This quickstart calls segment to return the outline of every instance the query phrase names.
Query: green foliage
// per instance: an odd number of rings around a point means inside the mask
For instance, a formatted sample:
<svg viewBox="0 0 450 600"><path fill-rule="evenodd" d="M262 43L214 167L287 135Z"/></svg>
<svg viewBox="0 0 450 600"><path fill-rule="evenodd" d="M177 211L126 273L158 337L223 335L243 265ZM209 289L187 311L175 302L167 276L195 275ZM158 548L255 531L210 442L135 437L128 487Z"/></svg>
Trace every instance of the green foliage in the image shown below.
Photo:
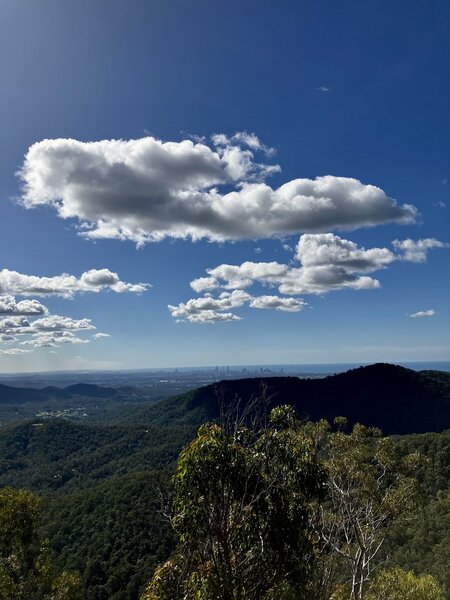
<svg viewBox="0 0 450 600"><path fill-rule="evenodd" d="M199 424L219 416L213 387L209 386L138 409L127 404L115 413L114 428L61 421L38 423L22 423L0 427L0 486L28 487L45 495L42 528L43 537L47 537L58 568L79 569L82 573L89 599L136 600L157 565L167 559L174 547L169 527L161 517L154 470L173 466L181 448L195 437ZM367 379L364 369L324 379L298 382L297 378L276 378L267 380L272 403L293 401L302 414L334 417L336 405L348 415L350 424L357 417L372 424L370 406L376 403L390 431L408 431L445 426L445 399L449 397L449 373L414 373L385 365L375 369L375 379ZM399 565L418 573L432 573L444 588L450 600L450 522L450 432L392 437L393 443L403 456L420 451L430 460L417 474L424 487L423 508L391 527L377 559L390 566ZM226 382L225 400L237 396L244 400L254 394L258 381L247 380L238 382ZM417 407L414 419L405 405ZM338 559L334 567L339 571L343 569ZM110 422L110 411L102 422ZM341 431L346 431L346 423L340 423ZM416 417L419 413L425 417L419 422ZM308 600L316 596L305 594ZM317 452L323 451L318 442Z"/></svg>
<svg viewBox="0 0 450 600"><path fill-rule="evenodd" d="M174 482L175 490L173 525L179 539L179 546L173 559L156 572L143 598L147 600L161 600L167 597L200 599L249 600L275 597L273 592L278 589L279 598L288 598L289 588L302 589L311 572L314 554L309 516L310 501L321 496L324 474L316 459L313 446L294 421L291 410L287 408L273 412L273 425L257 432L241 427L230 433L220 426L212 424L201 426L196 439L181 453Z"/></svg>
<svg viewBox="0 0 450 600"><path fill-rule="evenodd" d="M398 567L392 569L380 572L371 584L367 594L364 600L444 600L444 595L442 590L433 577L429 575L417 576L411 571L405 571Z"/></svg>
<svg viewBox="0 0 450 600"><path fill-rule="evenodd" d="M0 428L0 454L3 459L0 469L0 485L8 485L16 487L27 487L40 492L63 492L78 491L98 483L103 480L127 474L131 472L163 468L174 463L182 447L195 436L196 427L181 427L177 425L164 427L131 428L88 426L61 420L32 423L26 422L14 426L10 425Z"/></svg>
<svg viewBox="0 0 450 600"><path fill-rule="evenodd" d="M391 439L382 437L378 429L356 424L350 432L345 432L346 420L340 417L335 422L339 429L333 432L325 420L317 424L308 423L305 427L312 437L327 471L327 490L326 501L318 505L314 522L321 552L319 577L322 585L316 584L314 595L318 598L328 598L337 585L350 581L350 599L362 600L377 555L392 523L416 507L419 488L415 473L424 460L418 453L401 456Z"/></svg>
<svg viewBox="0 0 450 600"><path fill-rule="evenodd" d="M39 499L27 490L16 490L9 488L3 488L0 492L0 600L82 600L83 596L80 577L75 574L65 572L55 578L47 544L40 539L37 524L37 520L40 504Z"/></svg>
<svg viewBox="0 0 450 600"><path fill-rule="evenodd" d="M72 494L55 496L46 500L42 521L44 533L50 538L58 567L82 571L87 600L129 600L137 598L157 565L165 560L175 547L174 538L169 522L161 514L160 490L165 490L170 480L169 476L159 471L134 474L104 482L88 490Z"/></svg>
<svg viewBox="0 0 450 600"><path fill-rule="evenodd" d="M52 584L51 600L83 600L85 597L83 589L83 585L80 573L64 571L57 577L56 577Z"/></svg>

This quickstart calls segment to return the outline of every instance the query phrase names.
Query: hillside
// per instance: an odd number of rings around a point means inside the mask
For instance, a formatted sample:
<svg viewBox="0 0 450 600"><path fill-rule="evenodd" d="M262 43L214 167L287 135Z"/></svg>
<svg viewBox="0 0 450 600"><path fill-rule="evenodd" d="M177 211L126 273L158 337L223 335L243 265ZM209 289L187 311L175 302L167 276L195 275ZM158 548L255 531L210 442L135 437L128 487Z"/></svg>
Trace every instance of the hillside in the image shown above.
<svg viewBox="0 0 450 600"><path fill-rule="evenodd" d="M345 415L351 420L380 426L388 433L405 434L395 438L402 453L420 449L431 460L422 476L427 496L425 508L407 528L394 530L388 549L397 562L417 568L418 572L433 572L443 582L448 567L447 554L441 550L447 539L446 528L450 455L450 432L422 434L422 431L441 431L450 426L450 374L441 372L417 372L385 364L357 369L322 379L272 378L226 381L153 403L121 405L106 412L111 424L107 426L63 419L32 420L0 426L0 486L28 487L45 496L42 530L49 539L61 568L77 568L82 572L89 600L136 600L143 585L149 579L156 564L168 556L173 546L172 533L160 513L159 489L166 486L180 449L194 437L199 424L218 417L220 401L226 408L241 398L241 406L251 398L258 398L264 390L270 405L290 403L303 415L314 419ZM424 554L419 535L429 530L430 551ZM78 391L98 393L95 387L75 386Z"/></svg>
<svg viewBox="0 0 450 600"><path fill-rule="evenodd" d="M287 377L226 381L151 404L123 407L111 413L111 425L93 425L62 419L51 419L10 424L0 427L0 485L23 486L38 490L66 491L85 488L102 480L140 470L164 468L174 463L182 447L193 437L200 423L217 418L219 414L219 400L225 406L232 405L238 397L242 407L250 398L257 398L265 391L270 406L278 404L292 404L303 417L315 420L343 415L351 421L379 427L387 434L406 434L442 431L450 426L449 373L421 373L390 365L374 365L321 379L302 379Z"/></svg>
<svg viewBox="0 0 450 600"><path fill-rule="evenodd" d="M140 407L126 413L119 410L111 416L113 422L119 423L149 425L165 425L176 422L191 425L219 417L219 402L226 408L239 399L241 407L252 399L266 397L269 408L281 403L293 405L302 417L313 420L324 418L331 420L335 417L345 415L351 423L359 422L379 427L388 435L395 434L424 433L430 431L441 431L450 427L450 373L431 371L418 372L395 365L385 364L376 364L319 379L302 379L294 377L276 377L233 380L203 387L179 396L162 401L152 406Z"/></svg>
<svg viewBox="0 0 450 600"><path fill-rule="evenodd" d="M17 420L39 417L47 418L58 417L80 420L90 419L95 416L98 420L104 420L105 414L120 406L154 400L151 395L144 390L128 386L115 387L82 383L78 383L63 387L49 386L39 389L11 386L0 384L0 425Z"/></svg>

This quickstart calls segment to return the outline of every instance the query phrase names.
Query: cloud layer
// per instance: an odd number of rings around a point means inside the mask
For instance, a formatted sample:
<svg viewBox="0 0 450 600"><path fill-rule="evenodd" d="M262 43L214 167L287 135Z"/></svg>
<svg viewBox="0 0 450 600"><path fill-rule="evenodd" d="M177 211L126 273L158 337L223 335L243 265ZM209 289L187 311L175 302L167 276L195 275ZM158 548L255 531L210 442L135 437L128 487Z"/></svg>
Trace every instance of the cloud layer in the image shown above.
<svg viewBox="0 0 450 600"><path fill-rule="evenodd" d="M30 147L19 173L23 186L22 204L29 208L44 205L53 206L61 218L74 218L78 220L80 232L86 237L128 239L140 244L169 237L178 238L207 239L217 241L265 238L307 232L375 226L387 222L409 223L415 221L416 209L408 204L400 205L375 185L367 185L355 179L328 175L314 179L294 179L275 189L264 182L267 176L280 170L278 165L259 162L254 157L258 152L270 157L274 152L262 144L255 134L240 132L230 137L220 134L213 136L209 145L205 140L197 141L166 142L150 137L134 140L106 140L88 143L70 139L43 140Z"/></svg>
<svg viewBox="0 0 450 600"><path fill-rule="evenodd" d="M97 292L111 290L117 293L129 292L136 293L143 293L151 286L147 283L132 284L121 281L117 273L112 272L108 269L92 269L84 273L78 278L72 275L64 274L52 277L42 277L24 274L4 269L0 271L0 294L25 296L34 295L56 295L64 297L72 297L75 293L84 292ZM5 298L0 298L0 316L2 313L2 303L6 302ZM25 308L25 300L18 304ZM28 303L34 302L35 308L39 303L35 300ZM23 312L15 314L32 314Z"/></svg>

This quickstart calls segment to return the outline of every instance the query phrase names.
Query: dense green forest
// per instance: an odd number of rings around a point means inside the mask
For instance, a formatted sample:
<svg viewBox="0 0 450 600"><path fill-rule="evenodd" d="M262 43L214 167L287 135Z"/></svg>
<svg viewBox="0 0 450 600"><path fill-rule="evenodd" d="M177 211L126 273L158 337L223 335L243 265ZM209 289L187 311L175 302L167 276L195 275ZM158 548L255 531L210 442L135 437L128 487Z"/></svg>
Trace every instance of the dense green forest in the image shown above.
<svg viewBox="0 0 450 600"><path fill-rule="evenodd" d="M330 418L346 413L350 425L357 421L370 425L387 426L387 433L400 434L391 438L402 456L418 451L428 459L417 474L422 486L422 503L405 521L391 527L380 557L383 567L396 565L435 576L450 599L450 559L448 555L450 522L450 430L444 431L450 425L449 374L433 372L416 373L397 367L382 365L320 380L306 381L284 378L230 382L204 388L152 404L113 409L110 413L111 425L97 424L86 425L68 420L36 420L0 426L0 486L31 489L43 498L40 521L41 534L48 538L57 569L77 570L81 573L88 600L137 600L156 567L172 553L175 547L175 538L168 521L161 513L162 501L170 492L170 482L180 450L195 437L199 425L217 418L221 410L240 397L244 406L249 399L264 395L264 410L283 403L292 404L302 417Z"/></svg>

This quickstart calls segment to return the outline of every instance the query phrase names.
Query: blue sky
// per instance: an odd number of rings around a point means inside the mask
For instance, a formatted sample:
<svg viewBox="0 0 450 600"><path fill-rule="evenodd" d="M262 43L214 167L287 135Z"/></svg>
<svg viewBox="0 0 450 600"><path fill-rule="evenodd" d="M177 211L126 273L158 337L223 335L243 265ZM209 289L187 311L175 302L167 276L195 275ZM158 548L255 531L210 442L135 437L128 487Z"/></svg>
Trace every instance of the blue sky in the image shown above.
<svg viewBox="0 0 450 600"><path fill-rule="evenodd" d="M0 371L246 364L450 360L449 198L449 4L443 0L314 2L129 1L4 0L1 5L0 186Z"/></svg>

